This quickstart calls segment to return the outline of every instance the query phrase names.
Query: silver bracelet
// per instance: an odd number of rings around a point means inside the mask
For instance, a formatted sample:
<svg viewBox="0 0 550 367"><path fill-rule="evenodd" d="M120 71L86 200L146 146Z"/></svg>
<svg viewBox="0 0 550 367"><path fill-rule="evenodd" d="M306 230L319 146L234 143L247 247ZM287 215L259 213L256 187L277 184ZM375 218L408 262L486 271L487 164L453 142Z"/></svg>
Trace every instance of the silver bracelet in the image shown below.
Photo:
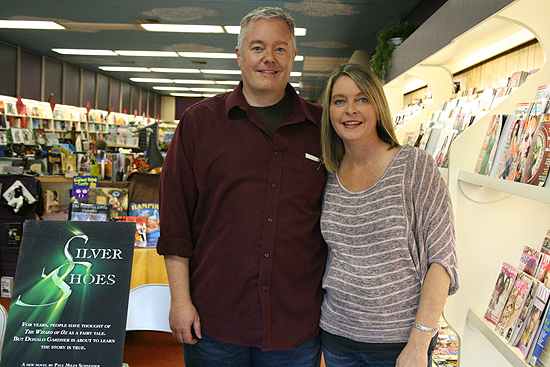
<svg viewBox="0 0 550 367"><path fill-rule="evenodd" d="M422 331L434 333L434 332L438 331L439 327L439 325L433 328L429 328L418 324L414 322L413 323L413 327L414 327Z"/></svg>

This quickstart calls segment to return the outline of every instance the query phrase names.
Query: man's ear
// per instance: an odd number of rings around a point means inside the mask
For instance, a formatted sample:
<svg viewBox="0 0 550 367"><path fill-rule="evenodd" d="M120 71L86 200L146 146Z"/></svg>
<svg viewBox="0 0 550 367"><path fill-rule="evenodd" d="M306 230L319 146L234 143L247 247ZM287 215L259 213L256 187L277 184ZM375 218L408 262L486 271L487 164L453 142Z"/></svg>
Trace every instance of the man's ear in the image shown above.
<svg viewBox="0 0 550 367"><path fill-rule="evenodd" d="M237 56L237 59L239 67L241 66L241 56L239 51L239 47L237 45L235 48L235 52Z"/></svg>

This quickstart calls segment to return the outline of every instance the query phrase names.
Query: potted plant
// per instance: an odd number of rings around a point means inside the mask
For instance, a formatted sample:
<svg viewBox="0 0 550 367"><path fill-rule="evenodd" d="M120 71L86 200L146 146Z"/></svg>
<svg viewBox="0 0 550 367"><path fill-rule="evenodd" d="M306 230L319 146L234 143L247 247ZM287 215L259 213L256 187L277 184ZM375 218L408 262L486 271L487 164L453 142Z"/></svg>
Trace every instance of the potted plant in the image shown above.
<svg viewBox="0 0 550 367"><path fill-rule="evenodd" d="M374 54L371 59L371 70L383 81L385 73L389 66L389 60L392 52L398 45L418 28L418 25L414 24L410 24L407 22L396 21L396 22L391 23L377 34L377 46Z"/></svg>

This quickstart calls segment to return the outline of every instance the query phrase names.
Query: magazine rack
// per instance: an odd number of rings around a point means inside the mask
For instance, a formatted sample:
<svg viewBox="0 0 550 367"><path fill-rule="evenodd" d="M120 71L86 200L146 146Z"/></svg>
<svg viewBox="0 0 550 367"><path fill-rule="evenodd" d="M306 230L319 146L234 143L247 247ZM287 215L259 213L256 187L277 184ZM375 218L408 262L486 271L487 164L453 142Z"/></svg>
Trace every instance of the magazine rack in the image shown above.
<svg viewBox="0 0 550 367"><path fill-rule="evenodd" d="M517 266L524 244L539 248L550 223L550 189L477 175L473 173L480 149L492 115L500 113L513 113L517 103L533 101L539 85L550 84L550 66L544 64L536 74L456 138L451 147L448 174L448 185L454 205L460 280L461 287L456 295L449 297L445 309L446 318L460 336L459 366L529 366L516 353L516 349L508 346L479 315L484 315L494 284L503 262ZM550 6L550 2L534 0L497 0L490 2L468 2L449 0L392 54L392 68L388 71L386 87L406 89L406 84L417 67L428 65L445 67L454 73L536 38L547 58L550 53L550 25L546 20ZM417 117L399 129L401 134L416 128L422 117ZM543 352L542 361L546 366L550 361L550 357Z"/></svg>

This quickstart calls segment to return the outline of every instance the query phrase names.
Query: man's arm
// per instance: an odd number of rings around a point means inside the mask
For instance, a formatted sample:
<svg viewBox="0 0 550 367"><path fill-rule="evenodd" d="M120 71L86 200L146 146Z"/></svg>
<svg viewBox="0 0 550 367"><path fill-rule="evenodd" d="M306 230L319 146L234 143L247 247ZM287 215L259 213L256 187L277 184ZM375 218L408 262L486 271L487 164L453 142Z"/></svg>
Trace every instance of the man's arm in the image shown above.
<svg viewBox="0 0 550 367"><path fill-rule="evenodd" d="M171 296L171 304L169 316L170 326L174 337L179 343L194 344L198 342L197 338L202 338L201 329L200 318L196 309L192 302L190 292L189 259L175 255L166 255L164 256ZM194 336L191 332L194 331Z"/></svg>

